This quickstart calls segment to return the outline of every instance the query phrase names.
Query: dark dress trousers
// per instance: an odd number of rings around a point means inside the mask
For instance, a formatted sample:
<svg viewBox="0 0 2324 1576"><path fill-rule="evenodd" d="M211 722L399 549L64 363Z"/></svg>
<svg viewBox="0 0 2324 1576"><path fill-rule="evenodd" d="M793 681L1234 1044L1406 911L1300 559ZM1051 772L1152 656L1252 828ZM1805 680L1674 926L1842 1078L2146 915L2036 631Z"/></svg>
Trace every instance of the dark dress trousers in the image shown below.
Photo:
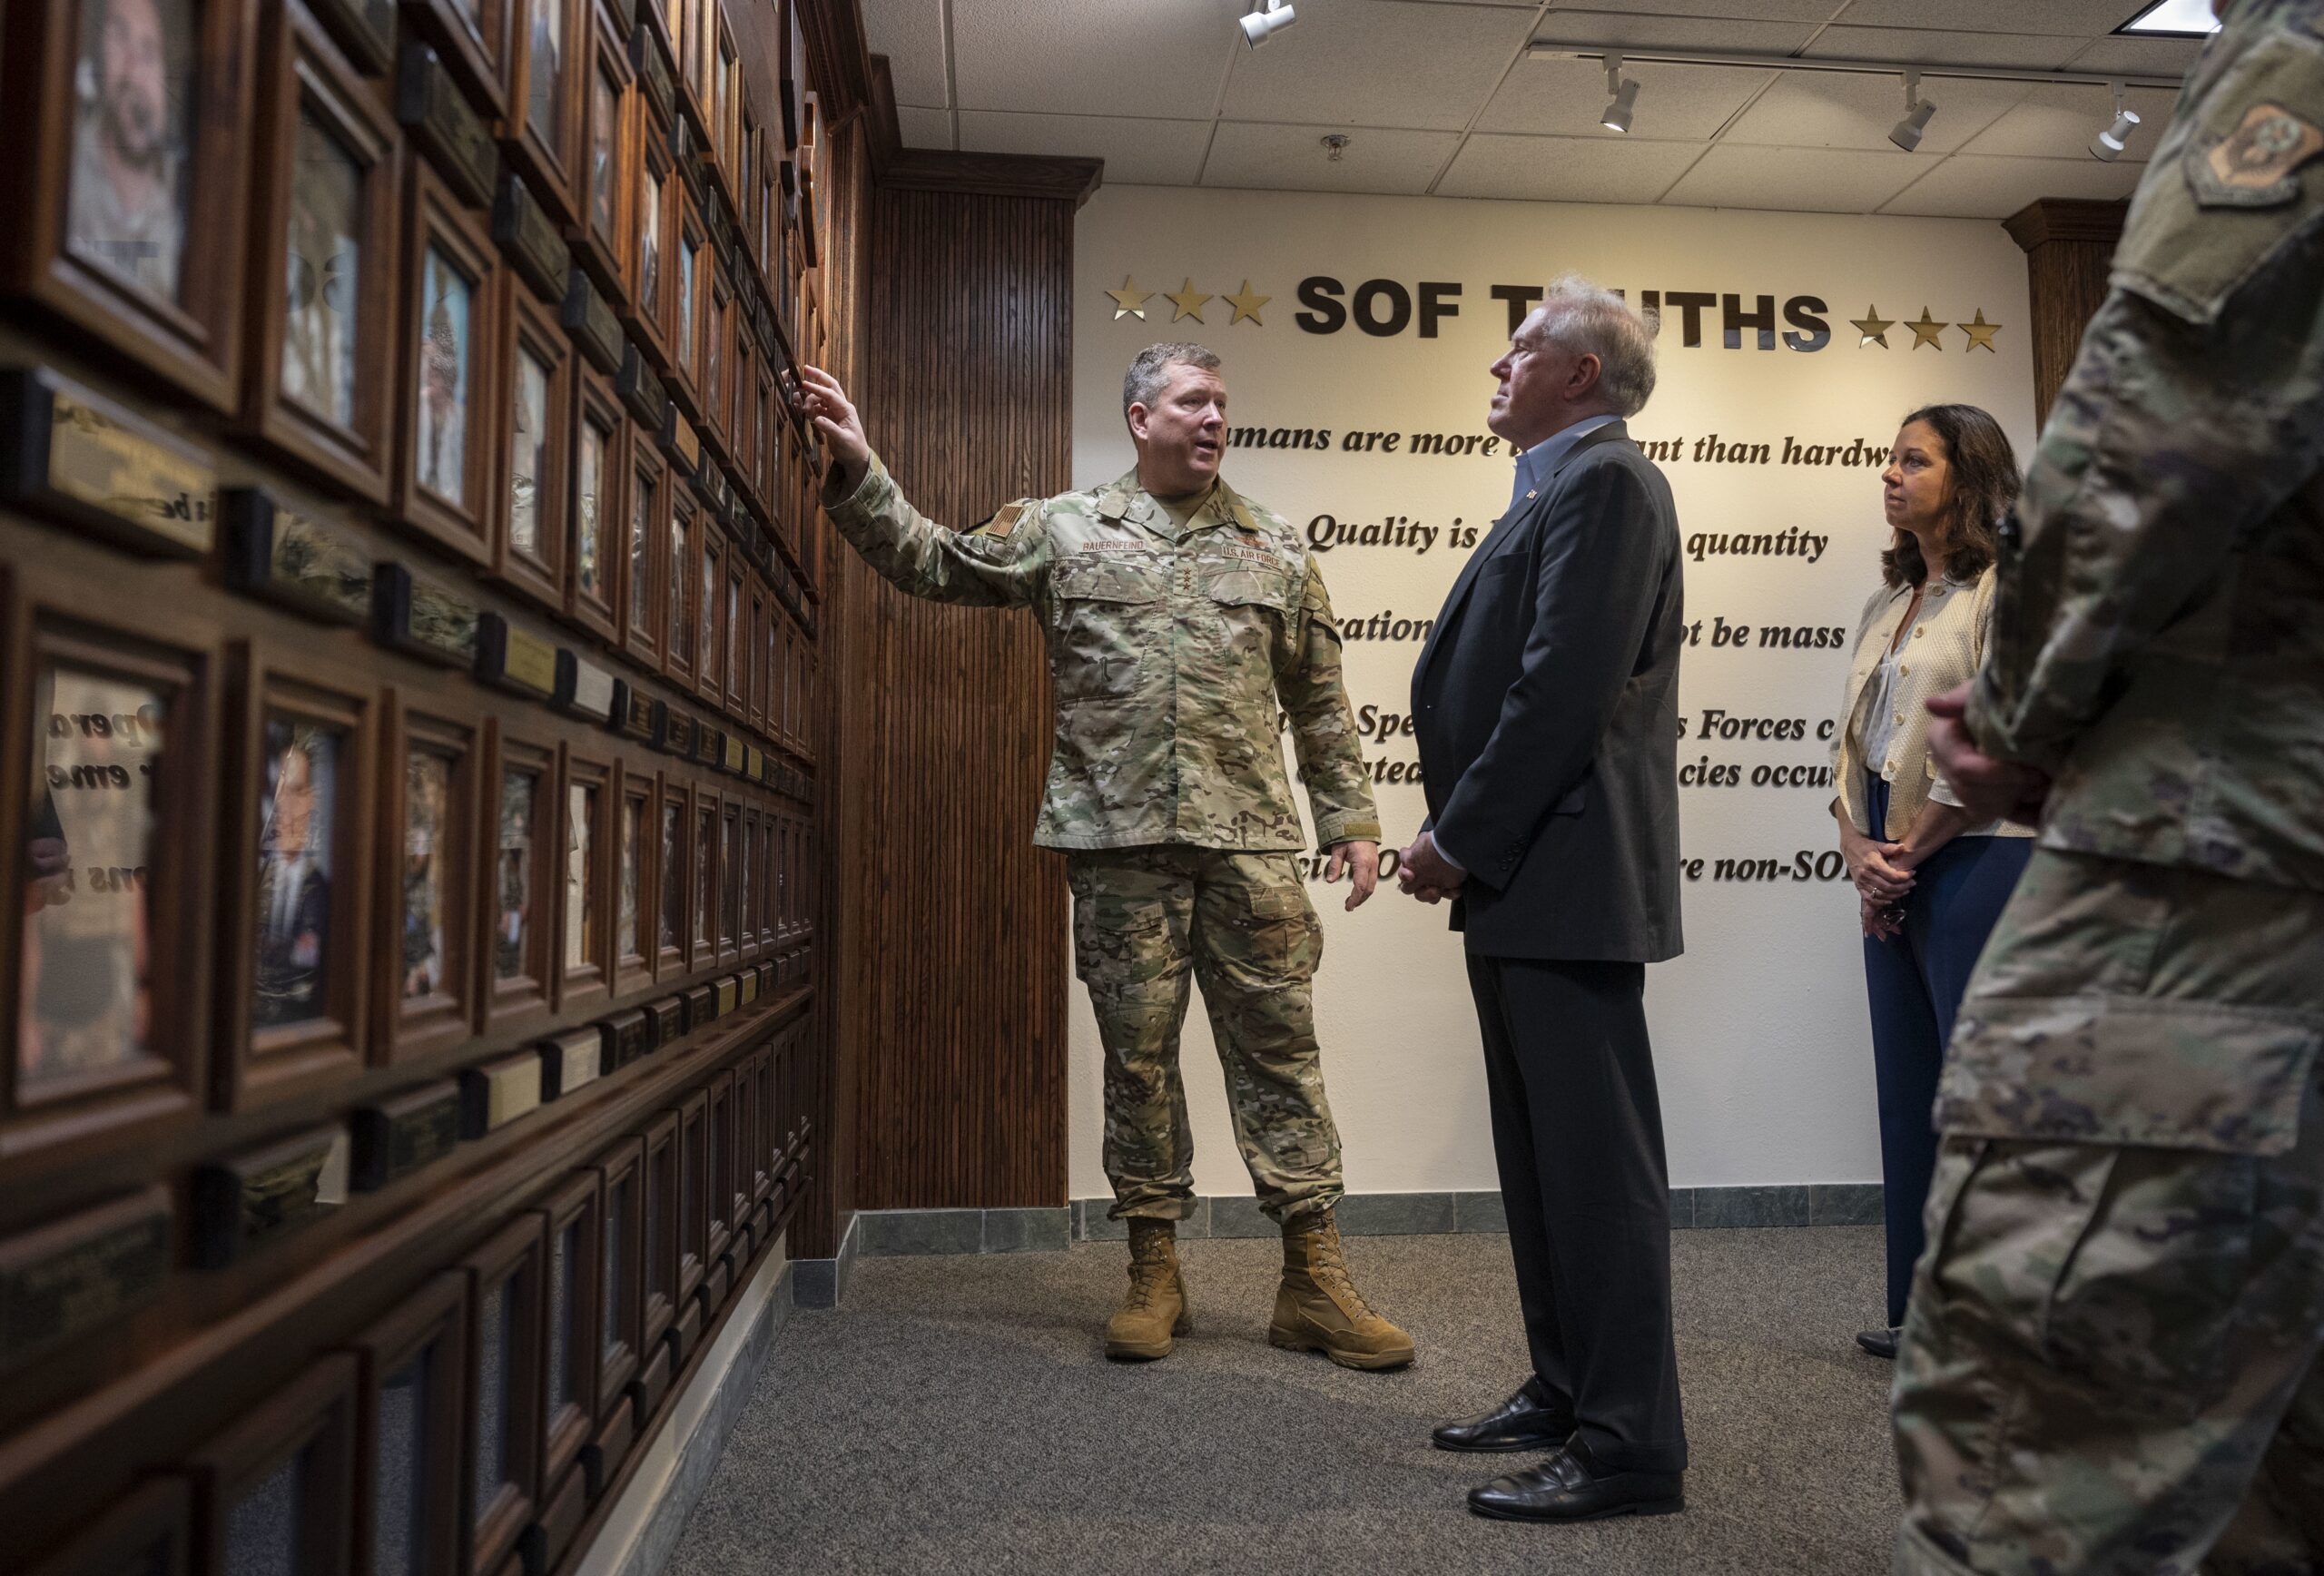
<svg viewBox="0 0 2324 1576"><path fill-rule="evenodd" d="M1586 434L1493 527L1457 579L1414 671L1413 711L1432 829L1444 852L1471 872L1452 919L1464 939L1483 1043L1495 1146L1525 1325L1536 1374L1553 1397L1568 1398L1590 1454L1612 1470L1679 1471L1687 1462L1671 1327L1667 1161L1642 1000L1644 965L1679 952L1676 688L1683 634L1681 557L1668 481L1616 422Z"/></svg>

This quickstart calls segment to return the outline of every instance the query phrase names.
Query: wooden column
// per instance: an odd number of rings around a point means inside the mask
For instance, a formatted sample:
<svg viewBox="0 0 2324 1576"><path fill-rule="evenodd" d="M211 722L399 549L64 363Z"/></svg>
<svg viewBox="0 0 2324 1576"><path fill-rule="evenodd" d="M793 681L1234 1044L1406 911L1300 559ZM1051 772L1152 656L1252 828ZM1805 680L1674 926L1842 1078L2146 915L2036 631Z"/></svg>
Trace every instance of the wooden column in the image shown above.
<svg viewBox="0 0 2324 1576"><path fill-rule="evenodd" d="M2075 359L2084 330L2106 295L2109 261L2122 228L2125 203L2045 198L2034 202L2004 221L2004 227L2028 256L2037 423L2043 421Z"/></svg>

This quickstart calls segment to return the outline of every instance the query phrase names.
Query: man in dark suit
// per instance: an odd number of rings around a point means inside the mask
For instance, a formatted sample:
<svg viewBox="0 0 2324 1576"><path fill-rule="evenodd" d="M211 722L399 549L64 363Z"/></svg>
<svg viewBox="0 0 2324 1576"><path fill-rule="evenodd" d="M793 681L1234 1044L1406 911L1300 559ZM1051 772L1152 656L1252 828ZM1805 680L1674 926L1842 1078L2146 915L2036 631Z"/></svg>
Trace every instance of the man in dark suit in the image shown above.
<svg viewBox="0 0 2324 1576"><path fill-rule="evenodd" d="M1643 407L1654 385L1652 338L1619 296L1566 279L1523 320L1496 365L1490 428L1521 450L1512 503L1457 579L1414 671L1413 708L1430 820L1401 858L1400 883L1425 901L1452 899L1452 928L1463 932L1483 1043L1495 1146L1533 1374L1494 1412L1435 1430L1443 1449L1551 1452L1542 1463L1472 1491L1471 1509L1496 1517L1558 1521L1679 1510L1686 1455L1671 1325L1667 1169L1656 1082L1642 1003L1644 966L1679 952L1675 696L1682 635L1680 545L1668 481L1629 437L1622 420Z"/></svg>

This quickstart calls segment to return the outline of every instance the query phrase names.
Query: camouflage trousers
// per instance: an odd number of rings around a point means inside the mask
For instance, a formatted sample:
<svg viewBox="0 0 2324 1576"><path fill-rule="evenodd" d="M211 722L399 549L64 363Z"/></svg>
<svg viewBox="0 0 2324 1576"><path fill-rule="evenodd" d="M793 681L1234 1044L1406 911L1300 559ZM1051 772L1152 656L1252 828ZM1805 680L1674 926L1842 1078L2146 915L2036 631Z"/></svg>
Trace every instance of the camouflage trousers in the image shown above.
<svg viewBox="0 0 2324 1576"><path fill-rule="evenodd" d="M2234 882L2200 872L2039 851L1970 981L1938 1105L1945 1138L1925 1215L1929 1244L1916 1270L1894 1385L1894 1424L1907 1506L1893 1567L1899 1576L2286 1576L2324 1570L2324 1088L2316 1079L2316 1045L2324 1023L2324 894Z"/></svg>
<svg viewBox="0 0 2324 1576"><path fill-rule="evenodd" d="M1329 1210L1344 1192L1340 1142L1324 1095L1312 1011L1312 981L1322 953L1322 931L1290 853L1245 853L1176 844L1069 853L1076 969L1089 992L1105 1054L1103 1161L1116 1195L1111 1217L1186 1218L1193 1208L1192 1142L1178 1061L1190 983L1198 980L1224 1069L1236 1138L1264 1211L1280 1224Z"/></svg>

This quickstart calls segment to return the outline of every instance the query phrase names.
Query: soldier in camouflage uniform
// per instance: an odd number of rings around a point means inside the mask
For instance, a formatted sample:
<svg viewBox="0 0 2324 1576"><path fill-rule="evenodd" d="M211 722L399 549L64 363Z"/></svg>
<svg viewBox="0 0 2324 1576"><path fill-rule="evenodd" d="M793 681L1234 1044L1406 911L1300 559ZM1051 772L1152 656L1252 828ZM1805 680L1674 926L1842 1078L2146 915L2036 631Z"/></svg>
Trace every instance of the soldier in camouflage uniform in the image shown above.
<svg viewBox="0 0 2324 1576"><path fill-rule="evenodd" d="M1044 629L1058 708L1052 754L1035 842L1067 852L1078 970L1090 995L1106 1055L1104 1160L1117 1197L1110 1216L1129 1221L1130 1288L1107 1331L1110 1356L1159 1358L1187 1325L1174 1226L1193 1209L1191 1142L1177 1052L1191 980L1199 981L1224 1066L1236 1138L1265 1211L1282 1226L1286 1257L1269 1339L1362 1368L1400 1367L1414 1354L1407 1335L1370 1310L1347 1277L1333 1209L1343 1190L1340 1145L1323 1088L1310 999L1323 937L1296 867L1305 842L1284 766L1277 717L1286 718L1333 880L1353 869L1352 910L1374 889L1380 828L1341 675L1339 635L1319 572L1293 527L1217 478L1226 400L1216 356L1196 345L1157 345L1139 354L1125 380L1124 407L1139 466L1107 487L1012 503L972 534L950 531L918 514L870 449L852 406L828 374L806 369L807 407L836 456L822 497L833 523L878 573L907 593L955 605L1029 608Z"/></svg>
<svg viewBox="0 0 2324 1576"><path fill-rule="evenodd" d="M2041 843L1967 990L1935 1112L1944 1138L1895 1387L1895 1424L1908 1505L1894 1565L1898 1573L2316 1572L2324 1561L2324 0L2238 0L2191 78L2132 206L2102 305L2034 457L2016 519L2003 530L1999 597L1987 665L1974 684L1934 704L1938 766L1978 814L2042 815Z"/></svg>

